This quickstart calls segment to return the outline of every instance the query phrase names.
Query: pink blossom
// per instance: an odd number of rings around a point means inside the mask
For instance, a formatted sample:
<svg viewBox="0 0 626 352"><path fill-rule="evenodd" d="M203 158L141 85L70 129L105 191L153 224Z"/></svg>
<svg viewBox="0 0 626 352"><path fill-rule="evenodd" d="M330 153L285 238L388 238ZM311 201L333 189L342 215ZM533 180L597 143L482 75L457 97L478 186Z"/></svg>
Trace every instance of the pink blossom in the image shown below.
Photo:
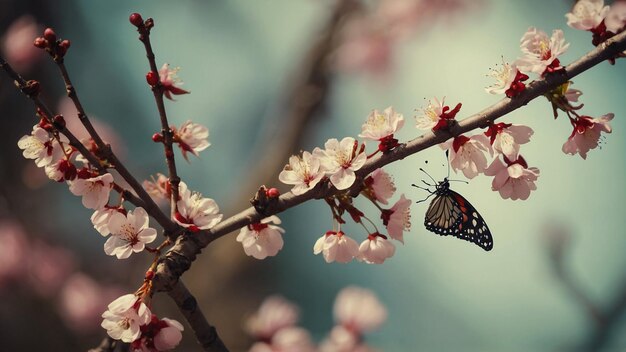
<svg viewBox="0 0 626 352"><path fill-rule="evenodd" d="M188 120L178 129L172 126L172 130L174 134L174 141L178 143L184 158L188 161L187 152L189 152L198 157L198 153L209 147L210 143L208 142L209 132L208 128L199 124L195 123L190 120Z"/></svg>
<svg viewBox="0 0 626 352"><path fill-rule="evenodd" d="M388 199L392 197L396 190L395 185L390 175L381 168L379 168L370 174L364 181L365 187L363 191L369 199L377 201L383 204L388 204Z"/></svg>
<svg viewBox="0 0 626 352"><path fill-rule="evenodd" d="M23 150L23 156L28 159L35 159L35 162L38 167L44 167L60 159L63 155L63 151L57 140L51 137L47 131L37 125L35 125L30 135L23 136L18 142L18 147Z"/></svg>
<svg viewBox="0 0 626 352"><path fill-rule="evenodd" d="M445 96L440 102L436 97L433 98L434 102L430 100L426 108L422 109L422 114L415 117L416 121L416 127L419 129L436 131L442 129L447 129L453 122L457 113L459 112L462 105L460 102L451 111L449 106L445 105Z"/></svg>
<svg viewBox="0 0 626 352"><path fill-rule="evenodd" d="M498 153L505 155L510 160L516 160L518 156L520 145L523 144L528 143L534 132L531 128L526 126L502 123L492 124L488 128L484 135L490 138L490 142L494 150Z"/></svg>
<svg viewBox="0 0 626 352"><path fill-rule="evenodd" d="M45 166L45 172L49 179L57 182L70 181L75 179L77 175L77 170L74 164L70 161L64 158L60 159L49 164Z"/></svg>
<svg viewBox="0 0 626 352"><path fill-rule="evenodd" d="M387 320L387 310L372 291L362 288L351 286L340 291L335 301L334 308L334 315L337 322L348 329L358 334L367 333L377 329Z"/></svg>
<svg viewBox="0 0 626 352"><path fill-rule="evenodd" d="M180 342L182 338L182 332L185 328L178 321L167 318L159 319L156 315L152 315L151 319L149 323L141 326L141 337L133 341L130 347L132 351L151 352L168 351L174 349Z"/></svg>
<svg viewBox="0 0 626 352"><path fill-rule="evenodd" d="M340 263L348 263L359 254L359 246L355 240L346 235L341 231L337 232L333 231L329 231L316 241L314 248L314 254L318 254L322 253L325 260L328 263L336 261Z"/></svg>
<svg viewBox="0 0 626 352"><path fill-rule="evenodd" d="M189 191L185 183L181 181L179 188L179 193L180 199L177 203L177 210L174 219L177 223L193 232L209 229L214 226L222 220L223 215L219 213L219 207L213 199L209 198L203 198L201 193Z"/></svg>
<svg viewBox="0 0 626 352"><path fill-rule="evenodd" d="M143 251L146 244L153 242L157 236L157 231L153 228L149 227L149 216L143 208L138 207L133 211L128 211L127 215L117 212L112 214L108 223L108 229L112 235L104 245L104 250L107 255L114 255L119 259L127 259L133 252L136 253Z"/></svg>
<svg viewBox="0 0 626 352"><path fill-rule="evenodd" d="M189 94L190 92L179 87L179 86L183 84L181 80L178 78L177 74L180 68L176 68L170 69L169 64L165 63L158 72L161 83L164 89L164 96L170 100L174 100L172 95L176 95Z"/></svg>
<svg viewBox="0 0 626 352"><path fill-rule="evenodd" d="M606 29L611 32L616 34L622 32L626 25L626 2L622 1L615 1L611 6L609 11L606 16L605 21Z"/></svg>
<svg viewBox="0 0 626 352"><path fill-rule="evenodd" d="M392 62L393 48L393 39L386 31L373 27L371 18L364 17L350 21L343 30L341 40L336 53L336 65L340 70L349 71L368 71L375 74L381 74L388 70Z"/></svg>
<svg viewBox="0 0 626 352"><path fill-rule="evenodd" d="M297 327L287 327L278 331L274 334L269 342L258 342L253 345L249 351L250 352L313 352L315 349L311 341L310 334L304 329Z"/></svg>
<svg viewBox="0 0 626 352"><path fill-rule="evenodd" d="M43 51L33 46L33 40L40 32L35 19L30 15L23 15L11 23L2 39L2 51L6 59L18 72L28 70L42 57Z"/></svg>
<svg viewBox="0 0 626 352"><path fill-rule="evenodd" d="M246 329L251 335L260 340L269 340L278 331L285 328L293 326L297 323L299 316L299 310L297 306L280 296L270 296L263 301L257 312L250 317L246 322Z"/></svg>
<svg viewBox="0 0 626 352"><path fill-rule="evenodd" d="M571 12L566 14L567 21L567 25L575 29L584 30L588 31L594 29L600 25L609 11L609 6L604 6L604 0L580 0L575 3Z"/></svg>
<svg viewBox="0 0 626 352"><path fill-rule="evenodd" d="M323 340L318 349L318 352L376 352L377 350L370 347L364 342L362 336L357 332L352 331L348 328L341 325L336 325L331 331L328 337L324 340Z"/></svg>
<svg viewBox="0 0 626 352"><path fill-rule="evenodd" d="M493 85L485 89L488 94L504 94L510 98L519 95L525 88L525 84L521 82L528 80L529 77L525 74L519 71L515 62L511 65L503 61L500 69L492 69L489 76L493 77L496 81Z"/></svg>
<svg viewBox="0 0 626 352"><path fill-rule="evenodd" d="M404 119L402 115L396 112L392 107L387 107L382 113L377 110L373 110L368 117L366 123L362 125L362 131L359 137L377 141L379 142L378 150L380 151L387 152L398 146L398 140L392 137L404 124Z"/></svg>
<svg viewBox="0 0 626 352"><path fill-rule="evenodd" d="M613 113L609 113L597 119L592 118L588 116L581 116L572 122L574 126L574 130L568 139L564 144L562 148L563 152L567 154L573 155L577 153L584 159L586 159L588 151L596 148L599 144L601 136L601 132L610 133L613 131L609 122L613 119L614 115Z"/></svg>
<svg viewBox="0 0 626 352"><path fill-rule="evenodd" d="M525 160L520 156L515 161L511 161L504 156L504 163L500 158L496 158L489 167L485 171L485 175L490 176L495 176L492 182L492 191L498 191L503 199L507 199L518 200L516 199L526 200L529 196L531 191L536 189L535 181L539 178L539 169L532 167L529 168Z"/></svg>
<svg viewBox="0 0 626 352"><path fill-rule="evenodd" d="M325 150L316 147L312 154L319 159L322 168L329 177L333 185L339 190L343 190L349 188L353 184L356 179L355 171L359 170L364 164L367 158L366 154L358 148L358 143L354 138L346 137L339 141L336 139L329 139L325 144Z"/></svg>
<svg viewBox="0 0 626 352"><path fill-rule="evenodd" d="M70 184L69 190L76 196L82 196L82 203L86 208L93 209L99 209L105 206L108 202L110 193L113 183L113 176L109 173L107 173L102 175L86 179L78 178L68 183Z"/></svg>
<svg viewBox="0 0 626 352"><path fill-rule="evenodd" d="M150 310L141 299L133 294L127 294L118 298L109 304L107 310L102 315L103 320L101 326L107 330L107 334L112 338L116 340L120 340L127 343L130 343L138 339L141 335L140 326L148 324L151 320L151 314Z"/></svg>
<svg viewBox="0 0 626 352"><path fill-rule="evenodd" d="M411 223L410 222L411 215L410 214L410 206L412 202L410 199L405 198L404 194L402 194L399 200L393 205L391 209L383 210L381 214L381 217L389 235L392 238L403 243L403 232L410 230Z"/></svg>
<svg viewBox="0 0 626 352"><path fill-rule="evenodd" d="M105 207L98 209L94 212L90 218L94 227L101 235L105 237L110 234L109 226L109 221L111 217L114 213L121 212L119 213L125 214L125 210L122 208L111 207L105 206Z"/></svg>
<svg viewBox="0 0 626 352"><path fill-rule="evenodd" d="M242 243L245 253L257 259L264 259L269 256L274 256L282 249L283 245L282 233L284 233L284 229L280 227L271 224L271 223L280 224L281 222L277 216L274 215L264 219L260 222L251 224L242 228L236 239L237 241Z"/></svg>
<svg viewBox="0 0 626 352"><path fill-rule="evenodd" d="M24 258L26 258L28 248L28 244L26 236L21 226L11 220L1 219L0 224L0 287L7 280L19 277L24 270Z"/></svg>
<svg viewBox="0 0 626 352"><path fill-rule="evenodd" d="M439 145L444 150L449 149L450 165L455 172L461 170L466 178L471 179L484 171L487 166L487 159L485 152L492 153L492 149L488 138L483 134L468 137L460 135Z"/></svg>
<svg viewBox="0 0 626 352"><path fill-rule="evenodd" d="M169 200L171 192L171 188L168 177L158 172L156 175L157 178L152 177L152 181L144 180L142 185L149 195L153 198L157 200Z"/></svg>
<svg viewBox="0 0 626 352"><path fill-rule="evenodd" d="M387 258L391 258L395 252L395 247L385 236L378 233L374 233L369 235L367 239L363 241L359 247L359 254L358 259L362 260L369 264L382 264Z"/></svg>
<svg viewBox="0 0 626 352"><path fill-rule="evenodd" d="M562 30L558 29L553 31L552 37L549 39L546 33L531 26L521 39L521 49L524 56L518 60L518 68L525 72L533 72L542 75L559 70L563 68L560 64L558 57L566 51L570 44L565 42Z"/></svg>
<svg viewBox="0 0 626 352"><path fill-rule="evenodd" d="M279 180L285 184L294 185L291 191L294 195L299 195L304 193L310 189L314 188L325 175L324 170L321 169L320 161L317 157L306 151L303 151L302 157L294 156L289 157L289 164L279 173Z"/></svg>

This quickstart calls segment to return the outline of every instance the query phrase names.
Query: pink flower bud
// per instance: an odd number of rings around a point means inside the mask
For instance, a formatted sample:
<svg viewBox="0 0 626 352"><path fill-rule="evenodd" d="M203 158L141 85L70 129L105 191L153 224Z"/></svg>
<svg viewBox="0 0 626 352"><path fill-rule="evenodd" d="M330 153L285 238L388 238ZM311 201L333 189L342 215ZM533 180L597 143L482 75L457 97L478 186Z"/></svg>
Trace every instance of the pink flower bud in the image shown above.
<svg viewBox="0 0 626 352"><path fill-rule="evenodd" d="M152 136L152 140L157 143L161 143L163 140L163 135L159 133L154 133Z"/></svg>
<svg viewBox="0 0 626 352"><path fill-rule="evenodd" d="M144 24L142 16L138 13L132 13L129 18L130 23L137 27L138 27Z"/></svg>
<svg viewBox="0 0 626 352"><path fill-rule="evenodd" d="M49 28L46 28L44 31L43 36L49 43L53 43L56 42L57 38L56 34L53 29Z"/></svg>
<svg viewBox="0 0 626 352"><path fill-rule="evenodd" d="M147 83L151 86L153 86L157 85L158 81L158 77L156 73L152 71L151 71L146 74L146 79Z"/></svg>
<svg viewBox="0 0 626 352"><path fill-rule="evenodd" d="M33 44L35 47L40 48L42 49L46 47L48 43L47 42L44 37L38 37L34 40Z"/></svg>
<svg viewBox="0 0 626 352"><path fill-rule="evenodd" d="M266 193L269 198L275 198L279 197L280 193L278 189L274 188L271 188L267 190Z"/></svg>

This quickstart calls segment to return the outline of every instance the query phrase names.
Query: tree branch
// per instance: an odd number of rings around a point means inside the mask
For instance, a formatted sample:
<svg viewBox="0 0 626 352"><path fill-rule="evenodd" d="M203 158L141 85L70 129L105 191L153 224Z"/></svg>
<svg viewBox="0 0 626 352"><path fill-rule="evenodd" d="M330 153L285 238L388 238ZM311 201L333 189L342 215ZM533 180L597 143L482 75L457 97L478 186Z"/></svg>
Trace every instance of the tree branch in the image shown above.
<svg viewBox="0 0 626 352"><path fill-rule="evenodd" d="M180 310L193 330L198 342L205 352L228 352L228 350L220 338L215 327L210 325L201 311L198 306L195 298L188 290L180 279L168 293L168 294L177 305Z"/></svg>
<svg viewBox="0 0 626 352"><path fill-rule="evenodd" d="M443 142L451 138L478 128L485 128L493 121L527 104L532 100L546 93L592 67L618 55L626 49L626 32L622 32L599 46L566 67L564 72L546 77L533 82L517 97L513 99L506 98L487 108L459 122L447 131L428 132L416 138L386 154L375 156L367 161L363 167L356 172L357 180L350 190L351 194L357 194L361 187L361 179L376 169ZM257 213L252 206L228 218L209 230L179 237L175 245L170 248L159 265L153 282L155 291L169 291L178 279L190 266L202 249L214 240L263 218L286 210L312 199L320 199L338 193L328 182L321 182L315 188L299 196L295 196L291 192L281 195L277 201L271 205L263 215Z"/></svg>

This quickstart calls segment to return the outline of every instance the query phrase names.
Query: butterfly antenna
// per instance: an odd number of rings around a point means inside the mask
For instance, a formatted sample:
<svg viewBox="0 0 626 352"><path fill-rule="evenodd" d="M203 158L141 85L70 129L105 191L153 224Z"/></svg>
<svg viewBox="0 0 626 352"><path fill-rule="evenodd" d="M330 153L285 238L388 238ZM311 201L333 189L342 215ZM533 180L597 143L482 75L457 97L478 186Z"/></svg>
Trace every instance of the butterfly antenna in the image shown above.
<svg viewBox="0 0 626 352"><path fill-rule="evenodd" d="M424 190L430 193L432 193L428 188L424 187L414 184L410 185L419 189Z"/></svg>
<svg viewBox="0 0 626 352"><path fill-rule="evenodd" d="M436 185L437 183L437 181L429 174L422 168L419 168L419 170L426 174Z"/></svg>
<svg viewBox="0 0 626 352"><path fill-rule="evenodd" d="M446 150L445 153L448 166L447 174L447 178L451 177L450 176L450 167L449 154L449 150Z"/></svg>

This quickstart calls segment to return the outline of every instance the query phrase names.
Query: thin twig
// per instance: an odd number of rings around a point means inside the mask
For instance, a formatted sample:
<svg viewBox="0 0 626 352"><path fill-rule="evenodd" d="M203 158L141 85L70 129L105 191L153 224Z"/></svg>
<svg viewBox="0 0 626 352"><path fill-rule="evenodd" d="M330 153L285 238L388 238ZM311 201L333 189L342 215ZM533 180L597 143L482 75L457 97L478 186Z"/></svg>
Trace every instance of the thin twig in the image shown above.
<svg viewBox="0 0 626 352"><path fill-rule="evenodd" d="M62 57L55 56L54 60L58 67L65 83L67 95L72 101L78 112L78 118L96 144L99 150L107 160L143 201L146 211L158 221L168 233L173 233L177 227L161 210L152 198L138 181L128 170L122 162L117 157L114 153L110 145L104 142L91 123L81 103L75 88L72 83Z"/></svg>
<svg viewBox="0 0 626 352"><path fill-rule="evenodd" d="M144 207L149 214L165 229L171 229L174 224L158 207L148 195L148 199L152 201L153 207L142 199L138 197L128 190L122 190L123 197L134 205ZM78 140L77 137L62 124L54 124L54 127L62 134L67 137L71 146L75 148L97 169L100 174L104 174L108 172L107 168L103 165L101 161ZM24 92L27 87L27 81L12 68L4 59L0 57L0 66L14 82L17 88ZM24 94L30 98L38 109L51 119L54 115L45 103L39 98L38 94ZM111 161L118 164L114 166L118 172L123 171L130 175L124 167L117 169L122 164L114 157ZM146 191L139 185L140 190ZM173 236L173 230L169 232Z"/></svg>
<svg viewBox="0 0 626 352"><path fill-rule="evenodd" d="M506 98L487 108L459 122L448 131L428 132L400 146L389 153L376 156L368 160L362 168L356 172L357 180L350 190L354 194L358 193L363 178L376 169L443 142L451 138L478 128L485 128L493 121L523 106L592 67L614 57L626 49L626 31L605 42L565 68L565 72L554 75L549 75L543 79L532 82L519 96L513 99ZM166 291L171 289L178 279L190 266L202 249L216 239L261 219L261 215L256 212L254 208L250 207L228 218L209 230L196 233L192 236L180 236L159 265L154 280L154 289L158 291ZM264 217L281 212L310 200L325 198L337 192L335 188L325 182L319 184L313 189L299 196L294 196L291 192L281 195L277 201L265 212Z"/></svg>
<svg viewBox="0 0 626 352"><path fill-rule="evenodd" d="M139 25L137 29L140 35L139 39L144 45L151 72L156 78L156 84L152 86L152 90L160 117L163 139L164 150L169 176L169 182L171 186L171 215L174 216L177 208L176 204L179 199L179 187L180 179L177 173L173 148L173 132L169 125L165 108L163 95L164 89L159 76L159 71L156 65L155 57L150 40L150 30L154 21L150 18L146 22L150 23L150 27L143 24Z"/></svg>
<svg viewBox="0 0 626 352"><path fill-rule="evenodd" d="M193 330L198 342L205 352L228 352L228 350L220 338L215 327L211 326L206 319L198 305L196 300L180 279L168 294L177 305L189 324Z"/></svg>

